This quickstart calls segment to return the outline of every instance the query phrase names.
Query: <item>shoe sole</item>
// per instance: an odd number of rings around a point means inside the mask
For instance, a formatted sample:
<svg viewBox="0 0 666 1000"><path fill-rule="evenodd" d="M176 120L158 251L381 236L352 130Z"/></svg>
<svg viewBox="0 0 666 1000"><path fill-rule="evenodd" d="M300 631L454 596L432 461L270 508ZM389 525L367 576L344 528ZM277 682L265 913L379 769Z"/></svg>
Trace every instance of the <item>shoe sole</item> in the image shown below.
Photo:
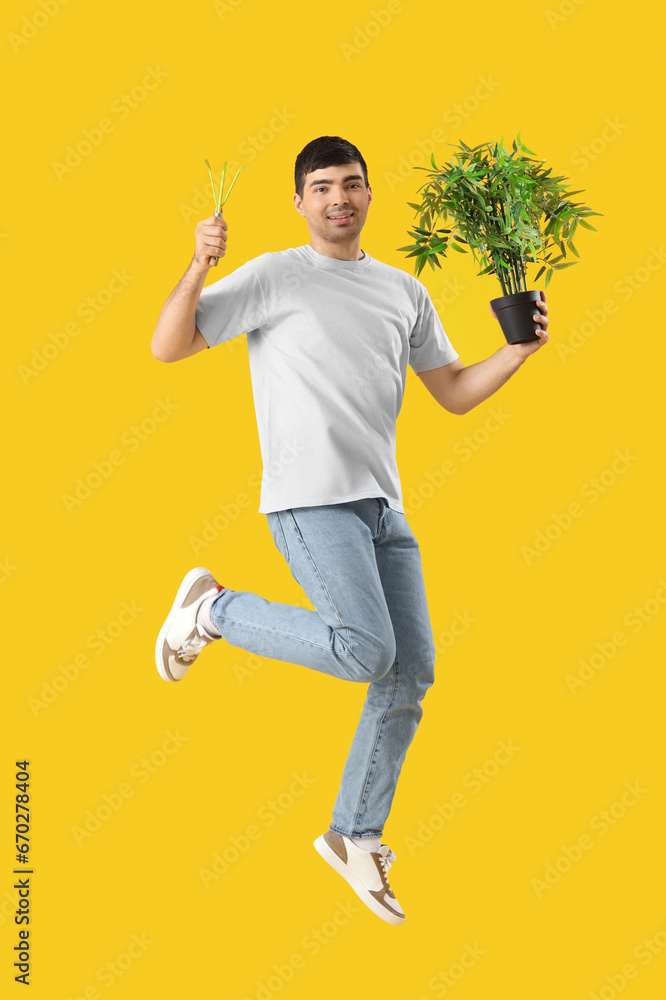
<svg viewBox="0 0 666 1000"><path fill-rule="evenodd" d="M208 575L210 570L199 567L188 572L181 583L171 609L159 633L155 648L155 661L159 675L166 681L173 681L177 680L166 673L163 661L163 649L167 633L180 610L187 593L195 581L204 575Z"/></svg>
<svg viewBox="0 0 666 1000"><path fill-rule="evenodd" d="M393 925L401 925L405 918L392 914L370 894L359 878L349 868L328 844L322 834L312 844L323 859L343 877L363 902L380 918Z"/></svg>

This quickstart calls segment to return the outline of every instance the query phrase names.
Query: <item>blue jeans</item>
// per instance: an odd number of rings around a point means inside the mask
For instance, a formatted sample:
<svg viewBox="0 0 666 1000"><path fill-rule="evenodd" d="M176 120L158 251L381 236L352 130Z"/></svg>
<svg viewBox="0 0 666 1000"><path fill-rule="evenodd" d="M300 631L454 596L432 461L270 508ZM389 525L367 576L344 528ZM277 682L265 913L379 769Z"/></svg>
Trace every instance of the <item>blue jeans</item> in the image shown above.
<svg viewBox="0 0 666 1000"><path fill-rule="evenodd" d="M380 837L390 810L403 761L422 715L421 701L434 679L435 648L428 611L419 547L404 514L391 509L383 496L330 505L294 508L266 514L274 542L316 610L269 601L252 592L223 590L210 608L211 619L226 642L259 655L305 666L337 677L370 685L346 764L332 815L331 829L349 837Z"/></svg>

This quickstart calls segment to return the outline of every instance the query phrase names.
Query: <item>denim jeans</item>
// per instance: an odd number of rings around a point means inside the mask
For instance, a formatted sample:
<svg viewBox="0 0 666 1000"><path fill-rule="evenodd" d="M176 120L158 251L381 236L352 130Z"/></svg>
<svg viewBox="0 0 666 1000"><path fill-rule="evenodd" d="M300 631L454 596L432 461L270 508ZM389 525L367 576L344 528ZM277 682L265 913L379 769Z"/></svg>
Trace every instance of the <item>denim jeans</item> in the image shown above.
<svg viewBox="0 0 666 1000"><path fill-rule="evenodd" d="M434 679L435 648L427 605L419 547L404 514L392 509L382 496L329 505L294 508L266 514L274 542L316 610L269 601L252 592L223 590L210 608L211 619L226 642L259 655L304 666L341 678L369 685L332 814L331 829L349 837L380 837L391 806L404 758L422 716L422 699Z"/></svg>

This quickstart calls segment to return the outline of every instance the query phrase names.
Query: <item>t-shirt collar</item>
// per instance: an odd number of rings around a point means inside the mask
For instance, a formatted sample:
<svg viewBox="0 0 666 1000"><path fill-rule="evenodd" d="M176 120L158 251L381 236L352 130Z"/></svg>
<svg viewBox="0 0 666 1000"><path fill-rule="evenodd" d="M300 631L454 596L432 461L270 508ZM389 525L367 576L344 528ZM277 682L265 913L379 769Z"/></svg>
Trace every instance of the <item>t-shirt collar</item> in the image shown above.
<svg viewBox="0 0 666 1000"><path fill-rule="evenodd" d="M332 270L359 270L367 266L372 259L368 253L364 251L364 257L358 260L343 260L335 258L317 252L309 243L304 245L304 249L311 262L321 268Z"/></svg>

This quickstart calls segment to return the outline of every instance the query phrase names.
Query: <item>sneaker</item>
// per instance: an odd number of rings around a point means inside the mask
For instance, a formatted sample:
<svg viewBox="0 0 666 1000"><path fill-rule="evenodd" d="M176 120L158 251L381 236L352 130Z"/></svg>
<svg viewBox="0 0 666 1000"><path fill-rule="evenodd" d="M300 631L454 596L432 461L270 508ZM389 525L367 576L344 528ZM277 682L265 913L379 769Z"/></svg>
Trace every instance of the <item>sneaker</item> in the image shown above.
<svg viewBox="0 0 666 1000"><path fill-rule="evenodd" d="M225 588L219 584L206 568L195 568L188 572L181 583L171 610L158 635L155 652L157 669L163 679L169 681L177 681L182 679L202 649L220 636L211 635L197 619L198 610L205 599L216 595Z"/></svg>
<svg viewBox="0 0 666 1000"><path fill-rule="evenodd" d="M388 882L387 873L390 866L397 858L386 844L382 844L377 852L370 852L358 847L347 837L329 829L313 842L318 853L345 879L360 898L374 913L387 922L397 925L404 923L405 915Z"/></svg>

